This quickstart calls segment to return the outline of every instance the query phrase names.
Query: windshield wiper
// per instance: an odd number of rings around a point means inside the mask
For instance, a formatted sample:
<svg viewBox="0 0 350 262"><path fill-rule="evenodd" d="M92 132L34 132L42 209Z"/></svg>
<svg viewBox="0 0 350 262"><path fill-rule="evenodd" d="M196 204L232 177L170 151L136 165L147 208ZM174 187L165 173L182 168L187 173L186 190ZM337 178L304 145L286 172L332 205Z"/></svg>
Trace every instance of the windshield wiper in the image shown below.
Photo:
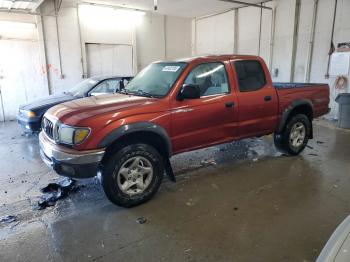
<svg viewBox="0 0 350 262"><path fill-rule="evenodd" d="M146 92L142 90L138 90L137 93L138 94L141 96L150 97L151 98L155 98L155 96L153 94Z"/></svg>
<svg viewBox="0 0 350 262"><path fill-rule="evenodd" d="M122 89L115 92L117 93L121 93L122 94L128 95L132 94L128 92L124 89Z"/></svg>
<svg viewBox="0 0 350 262"><path fill-rule="evenodd" d="M118 92L124 94L129 95L142 96L144 97L155 98L158 97L150 93L146 92L142 90L139 90L135 92L129 92L124 89L122 90L121 90Z"/></svg>

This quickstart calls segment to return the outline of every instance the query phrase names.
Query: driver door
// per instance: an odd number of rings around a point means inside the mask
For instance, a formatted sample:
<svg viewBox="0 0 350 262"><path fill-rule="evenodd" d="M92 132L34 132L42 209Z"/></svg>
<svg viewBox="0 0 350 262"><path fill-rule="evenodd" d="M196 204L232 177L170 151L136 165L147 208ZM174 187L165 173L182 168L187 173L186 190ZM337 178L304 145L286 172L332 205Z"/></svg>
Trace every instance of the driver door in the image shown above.
<svg viewBox="0 0 350 262"><path fill-rule="evenodd" d="M174 152L178 152L187 151L192 149L204 147L211 144L217 144L222 142L231 140L235 133L237 123L235 120L235 115L234 106L236 102L231 90L226 67L222 62L211 62L197 65L188 75L184 84L191 84L199 86L201 97L198 99L186 99L182 101L174 100L171 111L172 122L172 137L174 148Z"/></svg>

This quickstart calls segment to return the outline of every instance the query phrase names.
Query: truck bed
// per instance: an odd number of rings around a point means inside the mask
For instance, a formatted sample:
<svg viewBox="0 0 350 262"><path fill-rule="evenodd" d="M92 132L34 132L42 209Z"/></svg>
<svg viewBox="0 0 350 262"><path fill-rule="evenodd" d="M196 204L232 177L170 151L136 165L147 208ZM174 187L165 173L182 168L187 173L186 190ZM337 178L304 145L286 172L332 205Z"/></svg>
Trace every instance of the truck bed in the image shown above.
<svg viewBox="0 0 350 262"><path fill-rule="evenodd" d="M318 117L328 113L329 111L328 105L329 103L329 88L328 84L306 83L273 83L278 95L279 99L279 114L282 114L285 110L291 106L294 101L307 100L312 104L314 112L314 117Z"/></svg>
<svg viewBox="0 0 350 262"><path fill-rule="evenodd" d="M277 89L297 88L305 88L309 87L322 86L324 85L328 87L328 85L323 83L298 83L280 82L273 82L273 86Z"/></svg>

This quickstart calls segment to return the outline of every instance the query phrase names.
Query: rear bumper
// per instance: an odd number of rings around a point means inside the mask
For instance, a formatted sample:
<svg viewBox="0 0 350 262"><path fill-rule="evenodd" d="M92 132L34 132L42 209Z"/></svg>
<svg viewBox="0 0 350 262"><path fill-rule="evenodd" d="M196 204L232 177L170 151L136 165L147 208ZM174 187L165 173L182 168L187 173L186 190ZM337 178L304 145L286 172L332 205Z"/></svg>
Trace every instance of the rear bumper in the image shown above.
<svg viewBox="0 0 350 262"><path fill-rule="evenodd" d="M51 140L50 141L42 131L39 135L40 153L42 160L58 174L64 176L75 178L88 178L96 176L102 159L104 155L105 149L84 151L79 151L61 146L53 143Z"/></svg>

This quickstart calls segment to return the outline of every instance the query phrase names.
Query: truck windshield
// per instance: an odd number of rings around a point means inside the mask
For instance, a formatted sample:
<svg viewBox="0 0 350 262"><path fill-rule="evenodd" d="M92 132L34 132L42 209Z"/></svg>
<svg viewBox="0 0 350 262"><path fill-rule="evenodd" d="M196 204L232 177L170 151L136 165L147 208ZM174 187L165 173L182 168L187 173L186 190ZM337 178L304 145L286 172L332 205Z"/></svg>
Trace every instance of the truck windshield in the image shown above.
<svg viewBox="0 0 350 262"><path fill-rule="evenodd" d="M144 69L127 85L123 91L128 94L132 94L136 95L154 97L162 97L166 95L172 87L186 66L186 63L182 62L163 62L159 63L154 63L148 66Z"/></svg>
<svg viewBox="0 0 350 262"><path fill-rule="evenodd" d="M78 97L82 97L95 86L98 82L97 80L91 78L83 81L74 86L73 88L69 89L68 93L74 96Z"/></svg>

